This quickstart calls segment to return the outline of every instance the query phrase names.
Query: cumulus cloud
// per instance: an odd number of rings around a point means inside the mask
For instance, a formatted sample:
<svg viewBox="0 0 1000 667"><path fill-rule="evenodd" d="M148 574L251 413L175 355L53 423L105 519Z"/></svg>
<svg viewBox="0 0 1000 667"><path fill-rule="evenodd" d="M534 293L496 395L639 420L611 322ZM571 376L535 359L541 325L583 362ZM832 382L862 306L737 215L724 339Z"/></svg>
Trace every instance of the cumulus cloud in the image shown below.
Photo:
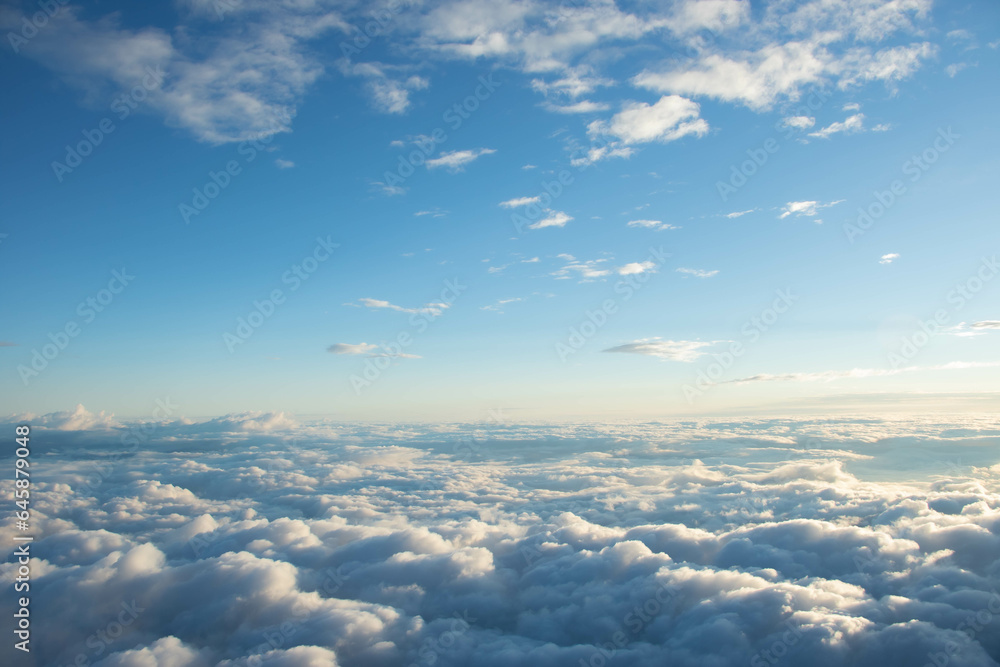
<svg viewBox="0 0 1000 667"><path fill-rule="evenodd" d="M848 134L860 132L864 129L864 114L859 113L851 116L843 121L835 122L814 132L809 133L810 137L827 138L838 133L843 133Z"/></svg>
<svg viewBox="0 0 1000 667"><path fill-rule="evenodd" d="M426 168L431 169L442 167L454 172L463 170L466 166L482 156L496 153L495 149L482 148L473 150L458 150L445 153L438 157L426 160Z"/></svg>
<svg viewBox="0 0 1000 667"><path fill-rule="evenodd" d="M997 565L1000 494L995 418L915 416L898 419L758 419L536 426L508 422L393 426L314 421L272 432L220 431L221 423L180 421L156 429L126 458L117 457L119 441L81 431L59 432L75 446L47 450L33 500L32 618L38 664L243 666L248 665L480 665L543 664L560 667L615 661L637 665L766 664L778 646L785 665L924 665L950 655L949 665L989 665L1000 655L1000 639L991 627L1000 611ZM18 572L10 557L0 564L0 579L10 586Z"/></svg>
<svg viewBox="0 0 1000 667"><path fill-rule="evenodd" d="M897 253L888 253L881 256L879 260L879 264L891 264L894 260L899 258L901 256Z"/></svg>
<svg viewBox="0 0 1000 667"><path fill-rule="evenodd" d="M537 203L541 200L541 196L534 196L530 197L525 197L515 198L501 202L499 205L505 208L515 208Z"/></svg>
<svg viewBox="0 0 1000 667"><path fill-rule="evenodd" d="M590 162L607 157L628 157L631 153L630 145L654 142L668 143L689 135L702 136L709 131L708 123L700 117L700 108L698 104L686 98L674 95L666 95L654 104L627 101L622 111L616 114L608 121L593 121L588 127L588 134L592 139L607 138L607 146L599 146L587 158Z"/></svg>

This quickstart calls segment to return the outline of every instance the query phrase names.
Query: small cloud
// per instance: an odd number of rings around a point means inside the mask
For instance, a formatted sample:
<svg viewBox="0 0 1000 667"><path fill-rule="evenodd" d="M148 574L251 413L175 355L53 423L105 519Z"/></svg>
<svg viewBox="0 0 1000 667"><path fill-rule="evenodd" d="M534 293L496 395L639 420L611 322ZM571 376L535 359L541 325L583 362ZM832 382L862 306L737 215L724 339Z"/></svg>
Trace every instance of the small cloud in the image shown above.
<svg viewBox="0 0 1000 667"><path fill-rule="evenodd" d="M538 196L534 196L532 197L526 197L514 198L500 203L499 206L506 208L514 208L528 205L538 203L542 197Z"/></svg>
<svg viewBox="0 0 1000 667"><path fill-rule="evenodd" d="M534 257L529 259L521 260L521 263L537 263L540 261L539 257Z"/></svg>
<svg viewBox="0 0 1000 667"><path fill-rule="evenodd" d="M572 114L593 113L605 111L609 108L607 104L603 103L594 102L587 100L582 101L567 105L559 105L550 103L546 103L542 106L548 111L561 114Z"/></svg>
<svg viewBox="0 0 1000 667"><path fill-rule="evenodd" d="M631 275L640 274L648 271L655 270L656 263L652 261L645 261L643 262L632 262L616 268L615 271L620 275Z"/></svg>
<svg viewBox="0 0 1000 667"><path fill-rule="evenodd" d="M701 349L715 344L719 341L686 341L662 340L658 338L642 339L607 349L602 352L636 354L656 357L661 359L686 362L690 363L695 361L706 353Z"/></svg>
<svg viewBox="0 0 1000 667"><path fill-rule="evenodd" d="M294 167L295 163L292 161L279 158L275 160L276 166L280 169L289 169Z"/></svg>
<svg viewBox="0 0 1000 667"><path fill-rule="evenodd" d="M961 71L969 66L969 63L955 63L947 66L945 69L946 74L951 78L953 78Z"/></svg>
<svg viewBox="0 0 1000 667"><path fill-rule="evenodd" d="M713 277L719 273L719 270L708 270L685 268L678 268L676 271L684 274L691 275L698 278L708 278Z"/></svg>
<svg viewBox="0 0 1000 667"><path fill-rule="evenodd" d="M422 358L418 355L382 351L378 345L365 343L363 342L358 344L340 343L333 344L327 348L327 352L339 355L365 355L371 358ZM381 350L376 353L375 350Z"/></svg>
<svg viewBox="0 0 1000 667"><path fill-rule="evenodd" d="M822 138L828 138L834 134L841 133L846 133L848 134L860 132L864 129L864 114L859 113L849 117L841 122L836 122L815 132L811 132L808 136Z"/></svg>
<svg viewBox="0 0 1000 667"><path fill-rule="evenodd" d="M414 216L419 217L430 215L436 218L440 217L444 217L448 212L440 209L434 208L436 209L418 211L414 213Z"/></svg>
<svg viewBox="0 0 1000 667"><path fill-rule="evenodd" d="M502 307L506 304L525 301L525 299L518 297L502 299L493 304L481 307L481 310L503 313Z"/></svg>
<svg viewBox="0 0 1000 667"><path fill-rule="evenodd" d="M860 104L856 103L843 104L842 111L846 112L851 111L860 111Z"/></svg>
<svg viewBox="0 0 1000 667"><path fill-rule="evenodd" d="M495 153L496 149L481 148L483 149L452 151L441 155L440 157L427 160L425 164L428 169L434 169L440 167L444 167L450 171L455 172L463 170L465 166L471 163L483 155L487 155Z"/></svg>
<svg viewBox="0 0 1000 667"><path fill-rule="evenodd" d="M827 208L843 202L845 200L838 200L828 203L823 203L816 201L799 201L786 203L779 218L784 219L792 215L799 217L803 216L810 217L817 217L819 209Z"/></svg>
<svg viewBox="0 0 1000 667"><path fill-rule="evenodd" d="M563 212L547 210L547 216L531 225L527 228L534 230L549 227L563 227L565 224L573 219L572 217Z"/></svg>
<svg viewBox="0 0 1000 667"><path fill-rule="evenodd" d="M411 314L427 314L436 316L441 314L445 309L449 308L449 304L441 303L429 303L417 308L408 308L396 305L384 300L368 298L359 298L360 305L370 309L386 309ZM343 305L356 307L359 304L347 303Z"/></svg>
<svg viewBox="0 0 1000 667"><path fill-rule="evenodd" d="M889 253L882 255L879 261L880 264L890 264L896 259L900 257L899 253Z"/></svg>
<svg viewBox="0 0 1000 667"><path fill-rule="evenodd" d="M404 194L406 191L402 186L389 185L380 181L375 181L368 184L378 190L383 194L387 196L395 196Z"/></svg>
<svg viewBox="0 0 1000 667"><path fill-rule="evenodd" d="M530 164L526 164L521 167L522 170L530 170L535 169L538 167L535 165Z"/></svg>
<svg viewBox="0 0 1000 667"><path fill-rule="evenodd" d="M782 122L783 126L802 130L807 129L815 124L815 118L807 116L791 116L783 119Z"/></svg>
<svg viewBox="0 0 1000 667"><path fill-rule="evenodd" d="M679 227L657 220L634 220L627 223L627 226L632 227L641 227L661 231L673 229L678 229Z"/></svg>
<svg viewBox="0 0 1000 667"><path fill-rule="evenodd" d="M404 141L400 140L394 140L390 142L389 146L393 148L404 148L406 145Z"/></svg>
<svg viewBox="0 0 1000 667"><path fill-rule="evenodd" d="M747 210L743 211L733 212L725 214L725 218L734 219L753 212L759 210L755 208Z"/></svg>
<svg viewBox="0 0 1000 667"><path fill-rule="evenodd" d="M970 326L973 329L996 329L1000 330L1000 320L986 320L972 323Z"/></svg>

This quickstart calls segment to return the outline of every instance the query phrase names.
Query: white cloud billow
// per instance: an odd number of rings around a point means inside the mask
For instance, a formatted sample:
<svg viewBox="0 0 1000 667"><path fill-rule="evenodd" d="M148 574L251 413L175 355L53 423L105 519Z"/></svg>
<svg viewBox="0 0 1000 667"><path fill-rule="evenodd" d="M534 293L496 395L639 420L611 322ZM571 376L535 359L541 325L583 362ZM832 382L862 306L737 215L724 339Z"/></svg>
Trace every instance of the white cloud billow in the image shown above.
<svg viewBox="0 0 1000 667"><path fill-rule="evenodd" d="M898 419L756 419L533 426L507 423L388 426L316 421L280 424L268 431L244 431L245 415L200 422L180 418L152 424L138 450L116 457L130 423L63 432L40 425L61 420L41 415L34 436L52 443L38 461L46 470L33 495L32 615L38 664L241 666L245 665L436 666L543 664L558 667L598 664L686 666L760 664L778 646L782 665L915 665L986 666L1000 656L998 573L1000 494L995 417L914 416ZM122 633L107 631L125 607L136 613ZM0 580L12 584L18 565L8 557L0 566ZM10 641L0 655L12 663Z"/></svg>
<svg viewBox="0 0 1000 667"><path fill-rule="evenodd" d="M428 159L425 164L428 169L434 169L442 166L450 171L461 171L468 165L483 155L487 155L495 153L495 149L482 148L473 150L458 150L445 153L436 158Z"/></svg>

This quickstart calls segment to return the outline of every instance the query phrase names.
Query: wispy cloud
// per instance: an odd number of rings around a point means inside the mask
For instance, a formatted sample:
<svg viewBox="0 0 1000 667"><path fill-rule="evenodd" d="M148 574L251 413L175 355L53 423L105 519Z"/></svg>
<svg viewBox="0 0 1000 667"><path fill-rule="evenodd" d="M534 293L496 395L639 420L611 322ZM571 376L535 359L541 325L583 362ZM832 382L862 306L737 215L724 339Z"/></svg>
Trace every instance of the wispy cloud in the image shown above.
<svg viewBox="0 0 1000 667"><path fill-rule="evenodd" d="M343 343L336 343L327 347L327 352L339 355L363 355L372 358L422 358L418 355L403 353L396 353L385 350L378 345L361 342L357 344Z"/></svg>
<svg viewBox="0 0 1000 667"><path fill-rule="evenodd" d="M817 201L798 201L788 202L783 208L779 219L784 219L793 215L797 217L816 217L820 209L828 208L843 202L845 200L837 200L832 202L824 203ZM815 222L822 222L822 220L818 220Z"/></svg>
<svg viewBox="0 0 1000 667"><path fill-rule="evenodd" d="M425 164L428 169L432 169L443 167L451 171L462 171L466 166L482 156L495 153L496 149L482 148L474 150L460 150L444 153L440 157L427 160Z"/></svg>
<svg viewBox="0 0 1000 667"><path fill-rule="evenodd" d="M683 274L691 275L698 278L709 278L718 274L720 270L707 270L687 268L678 268L676 271Z"/></svg>
<svg viewBox="0 0 1000 667"><path fill-rule="evenodd" d="M879 261L880 264L891 264L894 260L899 258L901 256L897 253L888 253L883 255L882 255Z"/></svg>
<svg viewBox="0 0 1000 667"><path fill-rule="evenodd" d="M627 223L627 226L632 227L641 227L661 231L675 229L680 229L677 226L657 220L634 220Z"/></svg>
<svg viewBox="0 0 1000 667"><path fill-rule="evenodd" d="M499 206L506 208L514 208L534 204L540 202L541 196L534 196L532 197L523 197L510 199L500 203Z"/></svg>
<svg viewBox="0 0 1000 667"><path fill-rule="evenodd" d="M843 379L891 376L906 373L925 371L960 370L966 369L995 367L1000 366L1000 362L951 362L946 364L931 366L912 366L893 369L854 369L838 371L830 371L778 374L762 374L726 381L722 384L735 384L759 382L825 382Z"/></svg>
<svg viewBox="0 0 1000 667"><path fill-rule="evenodd" d="M742 211L734 212L729 213L724 215L727 218L734 219L753 212L759 210L755 208L754 209L750 209Z"/></svg>
<svg viewBox="0 0 1000 667"><path fill-rule="evenodd" d="M421 314L440 315L445 309L449 308L449 304L443 303L429 303L417 308L408 308L393 304L387 301L369 298L359 298L359 304L349 303L343 304L356 307L359 305L371 309L383 309L396 311L411 314Z"/></svg>
<svg viewBox="0 0 1000 667"><path fill-rule="evenodd" d="M574 218L563 212L559 211L546 210L546 217L528 226L528 229L534 230L549 227L562 227L568 222Z"/></svg>
<svg viewBox="0 0 1000 667"><path fill-rule="evenodd" d="M685 341L665 340L658 338L650 338L638 340L603 350L603 352L645 355L674 361L693 362L705 354L704 348L714 345L719 341Z"/></svg>

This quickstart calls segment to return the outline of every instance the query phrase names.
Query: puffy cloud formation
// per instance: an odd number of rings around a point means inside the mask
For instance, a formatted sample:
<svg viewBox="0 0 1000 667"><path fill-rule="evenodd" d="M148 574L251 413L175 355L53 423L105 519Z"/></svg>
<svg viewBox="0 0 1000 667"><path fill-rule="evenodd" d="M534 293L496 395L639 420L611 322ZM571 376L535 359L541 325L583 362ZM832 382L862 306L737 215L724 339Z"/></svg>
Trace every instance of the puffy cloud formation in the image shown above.
<svg viewBox="0 0 1000 667"><path fill-rule="evenodd" d="M36 664L224 666L273 665L410 666L787 665L996 665L1000 651L1000 472L996 418L937 418L696 421L536 427L504 423L430 426L294 422L282 415L244 414L204 422L88 423L84 431L65 431L66 417L33 418L32 612ZM10 586L18 569L7 551L0 576ZM20 664L9 640L0 647L3 664ZM0 614L11 614L12 594L0 597ZM13 481L4 478L0 491L10 498Z"/></svg>

